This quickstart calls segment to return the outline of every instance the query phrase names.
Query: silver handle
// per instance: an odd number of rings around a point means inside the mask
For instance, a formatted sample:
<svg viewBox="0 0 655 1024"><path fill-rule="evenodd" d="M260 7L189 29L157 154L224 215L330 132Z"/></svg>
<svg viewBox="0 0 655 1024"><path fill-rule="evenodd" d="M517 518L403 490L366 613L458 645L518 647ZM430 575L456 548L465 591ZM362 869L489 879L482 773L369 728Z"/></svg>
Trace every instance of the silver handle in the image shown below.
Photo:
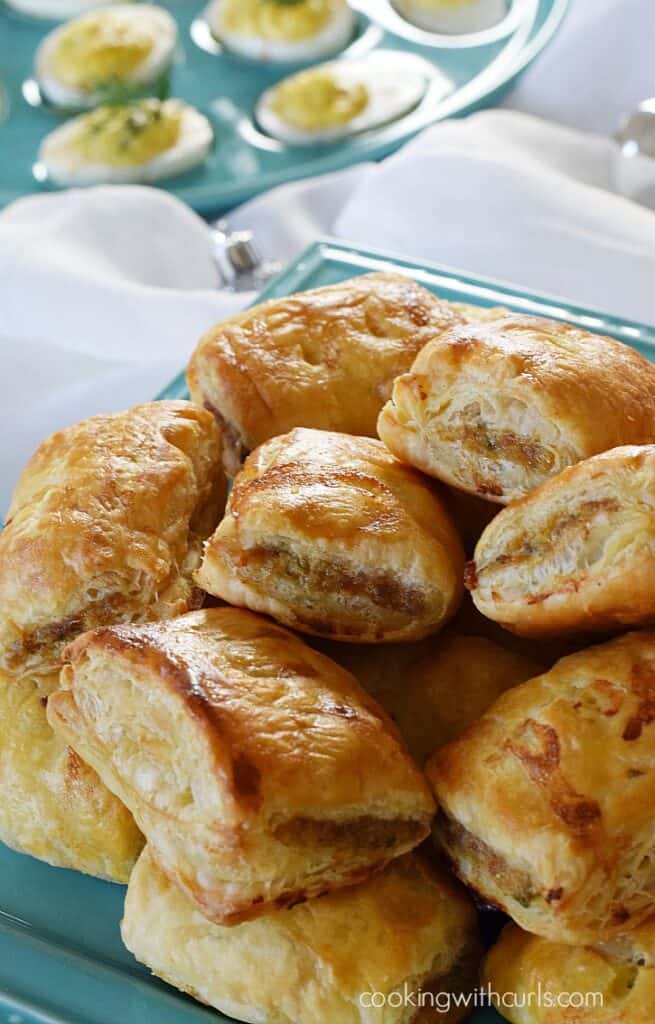
<svg viewBox="0 0 655 1024"><path fill-rule="evenodd" d="M220 220L210 227L213 241L214 257L223 288L232 291L261 290L282 268L282 264L278 261L263 258L257 245L252 231L231 231L227 220Z"/></svg>

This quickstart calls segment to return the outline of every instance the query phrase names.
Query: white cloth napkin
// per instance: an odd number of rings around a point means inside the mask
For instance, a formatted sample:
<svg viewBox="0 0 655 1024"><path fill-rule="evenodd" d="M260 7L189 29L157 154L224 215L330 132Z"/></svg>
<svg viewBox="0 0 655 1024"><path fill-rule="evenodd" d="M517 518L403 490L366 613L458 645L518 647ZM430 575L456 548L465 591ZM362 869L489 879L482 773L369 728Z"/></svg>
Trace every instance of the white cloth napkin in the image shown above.
<svg viewBox="0 0 655 1024"><path fill-rule="evenodd" d="M451 122L427 133L382 166L355 190L336 224L337 234L362 244L383 247L544 292L628 318L655 323L652 287L655 276L655 214L609 191L614 144L600 136L585 135L519 114L492 111L460 122Z"/></svg>
<svg viewBox="0 0 655 1024"><path fill-rule="evenodd" d="M380 166L366 165L338 174L282 188L248 203L229 218L233 227L253 227L266 255L286 261L318 235L334 233L344 238L480 273L637 319L655 320L650 292L655 268L655 214L609 192L615 145L607 137L587 135L518 114L491 112L434 127ZM219 291L206 224L165 192L122 187L39 196L23 200L0 213L0 365L3 388L0 423L6 441L0 450L0 512L5 508L17 475L39 438L90 413L120 408L155 395L180 368L203 330L253 298ZM628 56L646 35L655 16L651 0L573 0L573 11L556 42L524 78L513 99L519 107L536 108L548 101L547 114L562 121L574 118L579 126L613 129L616 113L605 110L605 124L598 123L596 99L565 87L582 63L600 91L613 45L622 49L624 64L607 88L619 110L645 97L651 72L650 51L637 70Z"/></svg>
<svg viewBox="0 0 655 1024"><path fill-rule="evenodd" d="M235 296L220 292L206 224L190 210L164 192L139 188L100 188L95 190L38 196L15 203L0 214L0 359L2 395L0 425L5 442L0 453L0 515L4 512L17 474L39 440L51 431L96 412L112 411L154 396L181 368L202 331L243 304Z"/></svg>
<svg viewBox="0 0 655 1024"><path fill-rule="evenodd" d="M617 129L622 116L632 111L643 101L655 95L655 76L653 72L653 54L655 50L655 3L651 0L572 0L569 12L556 38L525 73L512 93L505 102L506 106L577 128L612 135Z"/></svg>

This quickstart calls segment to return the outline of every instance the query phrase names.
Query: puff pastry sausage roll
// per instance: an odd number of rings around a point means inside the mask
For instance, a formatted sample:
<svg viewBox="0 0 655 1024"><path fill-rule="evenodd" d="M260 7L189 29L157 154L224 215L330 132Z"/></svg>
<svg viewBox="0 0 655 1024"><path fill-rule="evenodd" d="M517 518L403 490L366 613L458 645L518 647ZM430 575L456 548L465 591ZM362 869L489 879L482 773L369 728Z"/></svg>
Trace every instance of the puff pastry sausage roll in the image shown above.
<svg viewBox="0 0 655 1024"><path fill-rule="evenodd" d="M618 445L655 442L655 367L627 345L558 322L513 314L506 319L457 327L419 352L410 372L396 379L391 399L379 415L378 434L396 456L460 489L503 505L524 495L571 464Z"/></svg>
<svg viewBox="0 0 655 1024"><path fill-rule="evenodd" d="M210 918L231 924L366 877L428 836L434 807L427 785L409 757L392 723L349 673L305 645L298 637L251 613L226 607L200 611L163 623L96 630L81 637L70 647L61 685L71 689L51 696L48 706L49 721L132 811L164 869Z"/></svg>
<svg viewBox="0 0 655 1024"><path fill-rule="evenodd" d="M373 642L419 639L440 628L456 610L462 595L463 557L460 539L431 483L393 457L379 441L320 431L298 429L264 444L252 454L234 484L225 518L207 544L202 565L195 578L206 591L231 603L263 612L301 631L349 641Z"/></svg>
<svg viewBox="0 0 655 1024"><path fill-rule="evenodd" d="M423 765L432 753L464 732L506 690L535 676L543 669L536 661L512 652L484 637L456 634L449 631L416 644L392 645L348 645L333 643L324 644L325 653L349 670L395 721L410 752L419 765Z"/></svg>
<svg viewBox="0 0 655 1024"><path fill-rule="evenodd" d="M187 402L154 402L119 414L94 417L51 436L40 445L19 480L0 539L0 667L15 674L56 669L65 644L88 627L120 621L171 616L193 607L200 597L190 575L199 562L202 539L214 529L224 502L225 481L221 466L220 436L211 415Z"/></svg>
<svg viewBox="0 0 655 1024"><path fill-rule="evenodd" d="M339 431L356 435L375 436L377 415L390 395L394 378L408 370L421 347L463 318L456 310L407 277L395 274L371 274L330 286L267 302L217 325L202 338L188 366L187 377L192 399L214 412L223 429L226 463L229 474L235 475L245 455L266 440L300 426Z"/></svg>
<svg viewBox="0 0 655 1024"><path fill-rule="evenodd" d="M161 871L147 846L130 879L121 929L125 945L158 976L200 1000L239 1020L297 1024L396 1024L440 1020L453 1024L468 1016L460 1007L449 1014L431 1008L430 995L438 992L446 996L470 990L475 982L479 957L475 913L465 895L447 877L421 855L409 854L396 860L377 878L284 911L277 911L230 929L207 921ZM403 1002L405 992L423 1000L424 1009L414 1011ZM382 993L388 1005L376 1006L371 993ZM398 1006L398 998L387 998L393 993L404 994Z"/></svg>
<svg viewBox="0 0 655 1024"><path fill-rule="evenodd" d="M487 900L507 911L521 927L549 939L574 944L596 943L639 924L652 911L655 894L655 633L634 633L561 659L549 672L505 693L463 736L436 753L425 768L441 807L435 826L435 837L452 861L458 874Z"/></svg>
<svg viewBox="0 0 655 1024"><path fill-rule="evenodd" d="M465 576L476 606L484 614L517 634L535 637L566 633L604 631L625 625L655 623L655 446L628 446L611 450L566 470L520 502L502 511L483 532Z"/></svg>
<svg viewBox="0 0 655 1024"><path fill-rule="evenodd" d="M525 933L513 925L507 927L487 957L483 973L483 988L490 986L504 1004L497 1007L510 1024L652 1024L655 1005L655 923L649 922L628 936L638 956L627 962L615 959L605 951L586 947L572 947Z"/></svg>
<svg viewBox="0 0 655 1024"><path fill-rule="evenodd" d="M46 719L45 703L59 683L56 673L50 676L13 678L0 674L0 840L19 852L28 853L55 866L71 868L113 881L125 883L143 845L143 839L131 815L116 797L107 790L98 777L67 744L54 734Z"/></svg>

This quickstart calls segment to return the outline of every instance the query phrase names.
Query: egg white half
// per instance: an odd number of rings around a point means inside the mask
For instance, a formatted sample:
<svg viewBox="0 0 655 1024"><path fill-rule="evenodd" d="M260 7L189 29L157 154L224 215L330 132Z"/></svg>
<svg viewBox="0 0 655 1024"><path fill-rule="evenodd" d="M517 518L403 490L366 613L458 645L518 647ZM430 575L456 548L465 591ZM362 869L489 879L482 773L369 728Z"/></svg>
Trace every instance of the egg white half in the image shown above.
<svg viewBox="0 0 655 1024"><path fill-rule="evenodd" d="M8 6L22 13L35 17L52 20L58 20L74 17L100 7L107 6L113 2L125 2L125 0L4 0Z"/></svg>
<svg viewBox="0 0 655 1024"><path fill-rule="evenodd" d="M334 142L400 119L416 107L425 95L429 82L427 70L421 58L394 51L376 51L366 57L325 63L322 67L346 86L362 82L366 86L369 98L367 106L352 120L342 125L314 130L305 130L282 119L273 108L276 87L267 90L259 100L256 110L256 118L263 130L275 138L293 145L305 145Z"/></svg>
<svg viewBox="0 0 655 1024"><path fill-rule="evenodd" d="M481 31L491 27L503 20L508 12L508 0L461 0L456 4L445 2L430 9L422 6L411 0L394 0L394 5L400 14L416 26L430 32L453 34L461 34Z"/></svg>
<svg viewBox="0 0 655 1024"><path fill-rule="evenodd" d="M223 27L223 0L213 0L207 11L206 17L213 35L230 51L240 56L254 60L276 62L302 63L322 59L338 52L348 45L354 33L356 22L354 12L347 4L339 8L322 30L310 37L296 41L268 40L260 37L226 31Z"/></svg>
<svg viewBox="0 0 655 1024"><path fill-rule="evenodd" d="M180 101L176 101L182 109L182 115L179 138L174 146L143 164L130 166L116 166L98 163L92 163L82 160L73 146L67 152L66 143L74 139L80 119L88 115L73 118L46 136L39 150L39 161L47 173L47 179L60 186L86 186L98 184L146 184L177 176L201 164L207 159L213 140L213 133L209 120L195 108Z"/></svg>
<svg viewBox="0 0 655 1024"><path fill-rule="evenodd" d="M91 14L93 18L102 17L128 19L148 31L152 39L152 49L140 66L121 84L141 86L156 82L170 67L173 61L177 42L177 26L175 20L163 9L150 5L119 4ZM50 103L63 108L90 109L97 105L99 98L97 93L80 92L58 79L53 66L53 57L63 33L67 30L70 22L55 29L47 35L38 48L35 59L35 76L43 95Z"/></svg>

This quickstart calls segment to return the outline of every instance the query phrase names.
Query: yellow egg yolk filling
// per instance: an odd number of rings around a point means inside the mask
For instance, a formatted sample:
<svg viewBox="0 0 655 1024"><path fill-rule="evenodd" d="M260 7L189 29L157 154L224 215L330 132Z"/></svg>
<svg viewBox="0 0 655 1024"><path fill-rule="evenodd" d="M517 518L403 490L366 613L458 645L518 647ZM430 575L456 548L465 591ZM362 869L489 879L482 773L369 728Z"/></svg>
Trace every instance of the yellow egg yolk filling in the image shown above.
<svg viewBox="0 0 655 1024"><path fill-rule="evenodd" d="M152 52L153 42L151 33L135 25L132 20L110 17L105 13L101 16L83 20L64 29L52 58L52 72L61 83L83 92L90 92L104 84L129 80Z"/></svg>
<svg viewBox="0 0 655 1024"><path fill-rule="evenodd" d="M293 42L311 38L325 28L338 10L343 7L343 0L267 0L223 0L222 31L269 40Z"/></svg>
<svg viewBox="0 0 655 1024"><path fill-rule="evenodd" d="M313 131L345 125L357 117L369 104L369 94L365 84L358 82L350 84L341 83L327 71L311 69L292 77L277 87L272 100L272 109L284 122L306 131Z"/></svg>
<svg viewBox="0 0 655 1024"><path fill-rule="evenodd" d="M102 106L81 118L74 140L67 142L67 148L72 145L77 156L85 162L116 167L127 167L145 164L173 147L180 137L182 112L178 104L173 101L161 102L153 99L123 106Z"/></svg>

